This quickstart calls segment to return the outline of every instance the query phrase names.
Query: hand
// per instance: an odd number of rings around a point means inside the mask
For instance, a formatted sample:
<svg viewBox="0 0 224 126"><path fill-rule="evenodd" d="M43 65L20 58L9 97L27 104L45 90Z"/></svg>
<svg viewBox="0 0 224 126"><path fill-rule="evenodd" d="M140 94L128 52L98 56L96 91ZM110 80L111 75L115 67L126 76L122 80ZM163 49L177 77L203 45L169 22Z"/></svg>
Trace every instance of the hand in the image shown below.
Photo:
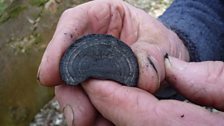
<svg viewBox="0 0 224 126"><path fill-rule="evenodd" d="M88 81L84 89L80 86L75 87L65 86L63 81L61 81L59 73L59 62L64 52L74 40L86 34L94 33L101 34L110 34L120 39L129 45L137 56L140 69L140 75L138 87L153 94L160 86L160 84L165 78L165 71L164 56L167 52L171 56L176 57L182 60L189 60L188 52L182 42L175 33L168 29L161 23L144 12L122 1L118 0L108 1L110 0L97 0L99 1L94 1L66 10L62 15L59 21L56 31L43 56L39 69L38 75L41 83L47 86L56 86L55 91L56 97L60 103L61 107L64 108L66 118L69 124L84 125L92 125L93 123L100 124L112 124L99 114L98 114L92 104L98 109L91 98L89 94L88 86L95 81ZM105 86L106 84L99 87L99 90L104 87L107 92L113 91L113 84ZM143 90L132 88L135 90L142 92ZM127 87L122 87L122 89L129 88ZM102 115L108 119L106 115ZM106 83L105 81L100 81ZM90 97L90 100L87 98Z"/></svg>
<svg viewBox="0 0 224 126"><path fill-rule="evenodd" d="M158 126L190 126L188 125L197 126L223 126L224 122L224 113L220 112L212 113L199 106L191 104L173 100L159 100L149 93L143 90L137 88L122 86L116 83L111 81L106 81L92 80L84 83L83 87L92 103L103 116L108 119L116 125L121 126L143 126L147 125ZM220 110L224 110L224 91L223 93L224 85L224 73L223 69L224 67L224 63L219 61L215 62L210 61L198 63L188 63L177 59L172 57L167 57L165 61L167 80L169 80L173 86L185 96L191 100L199 104L212 106ZM108 123L106 125L104 120L104 126L112 125Z"/></svg>
<svg viewBox="0 0 224 126"><path fill-rule="evenodd" d="M165 60L166 64L166 77L167 79L172 85L174 87L187 98L194 102L198 104L210 106L212 106L219 110L224 111L224 63L220 61L208 61L196 63L193 62L189 63L182 61L172 57L168 57L170 58Z"/></svg>
<svg viewBox="0 0 224 126"><path fill-rule="evenodd" d="M182 42L175 33L168 29L161 23L147 14L143 11L132 6L122 1L118 0L97 0L66 10L62 15L60 19L56 30L54 35L43 56L41 64L39 68L39 74L40 80L43 84L51 86L56 84L58 85L62 83L60 79L59 70L59 62L64 52L71 44L74 40L86 34L96 33L99 34L110 34L120 39L130 46L134 52L138 59L140 67L140 78L138 86L150 92L155 92L156 89L158 89L160 82L165 78L164 63L164 56L167 52L171 56L173 56L183 60L189 60L188 52ZM151 64L152 62L155 66L156 72Z"/></svg>

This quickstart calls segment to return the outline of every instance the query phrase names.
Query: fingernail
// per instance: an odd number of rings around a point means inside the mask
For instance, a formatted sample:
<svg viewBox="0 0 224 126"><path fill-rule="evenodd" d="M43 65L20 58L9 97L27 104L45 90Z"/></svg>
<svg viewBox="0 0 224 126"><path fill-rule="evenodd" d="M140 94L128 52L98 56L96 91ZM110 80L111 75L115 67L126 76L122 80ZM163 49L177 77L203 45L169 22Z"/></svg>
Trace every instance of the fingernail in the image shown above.
<svg viewBox="0 0 224 126"><path fill-rule="evenodd" d="M74 126L74 111L71 105L66 105L63 109L63 111L66 121L68 125L69 126Z"/></svg>
<svg viewBox="0 0 224 126"><path fill-rule="evenodd" d="M169 57L168 53L167 52L164 56L165 64L165 66L170 68L171 67L172 67Z"/></svg>
<svg viewBox="0 0 224 126"><path fill-rule="evenodd" d="M167 52L164 56L164 60L165 59L167 58L168 60L168 53Z"/></svg>
<svg viewBox="0 0 224 126"><path fill-rule="evenodd" d="M36 77L39 82L40 82L40 68L38 68L37 77Z"/></svg>

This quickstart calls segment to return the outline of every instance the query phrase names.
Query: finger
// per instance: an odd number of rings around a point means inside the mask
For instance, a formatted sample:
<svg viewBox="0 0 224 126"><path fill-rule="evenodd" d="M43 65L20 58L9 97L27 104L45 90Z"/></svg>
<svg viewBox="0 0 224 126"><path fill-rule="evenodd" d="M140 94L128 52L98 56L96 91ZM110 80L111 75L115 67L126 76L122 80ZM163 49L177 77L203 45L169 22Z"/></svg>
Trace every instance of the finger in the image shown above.
<svg viewBox="0 0 224 126"><path fill-rule="evenodd" d="M205 105L212 106L220 110L224 110L224 63L220 61L210 61L195 63L194 62L190 63L185 62L172 57L168 57L170 58L165 60L166 64L166 69L167 79L185 96L189 99L193 101L202 105Z"/></svg>
<svg viewBox="0 0 224 126"><path fill-rule="evenodd" d="M49 86L56 85L61 83L59 72L59 62L64 52L72 43L75 40L81 36L91 33L95 33L99 34L102 33L106 33L114 35L115 37L119 37L119 32L122 27L123 10L121 6L118 1L91 1L91 2L81 5L77 7L66 10L62 15L59 21L55 32L53 37L48 46L43 56L41 63L39 67L38 74L41 83Z"/></svg>
<svg viewBox="0 0 224 126"><path fill-rule="evenodd" d="M84 94L83 90L79 87L73 87L64 85L60 85L60 86L55 87L55 91L56 99L58 100L62 111L64 112L67 124L70 126L76 125L81 126L92 126L93 122L94 123L97 116L97 113L95 109L89 101L87 96Z"/></svg>
<svg viewBox="0 0 224 126"><path fill-rule="evenodd" d="M84 88L91 101L93 104L102 115L104 117L113 122L113 124L117 125L121 125L123 126L131 124L133 120L137 120L143 117L138 117L134 116L138 110L143 112L144 110L140 110L143 105L145 110L146 107L150 110L150 103L148 107L146 104L147 99L141 99L147 96L147 93L139 89L135 88L126 87L116 83L117 82L107 81L91 80L84 83L83 86ZM147 97L151 102L151 106L152 105L158 100L153 97Z"/></svg>
<svg viewBox="0 0 224 126"><path fill-rule="evenodd" d="M154 44L150 44L145 42L137 42L132 45L131 46L131 47L137 58L139 67L139 74L138 87L145 90L151 92L149 93L153 93L160 87L160 83L165 77L165 71L163 58L163 54L160 50L160 49L161 48Z"/></svg>
<svg viewBox="0 0 224 126"><path fill-rule="evenodd" d="M146 13L142 12L142 10L137 9L129 5L126 5L130 8L132 15L131 17L136 17L137 20L138 18L138 29L140 29L138 32L139 36L136 38L138 38L135 43L130 46L137 57L139 66L139 80L138 87L142 89L146 90L152 93L156 92L165 77L165 71L164 58L163 58L166 53L175 57L177 57L183 60L188 60L189 58L186 48L183 44L183 43L174 32L166 28L162 23L150 16Z"/></svg>
<svg viewBox="0 0 224 126"><path fill-rule="evenodd" d="M139 67L139 76L138 87L147 91L151 93L155 93L160 87L161 81L162 83L165 78L165 71L164 56L166 53L163 48L160 44L151 43L147 42L137 41L137 42L131 45L131 47L137 58ZM181 59L185 60L188 58L184 57L178 57ZM167 52L170 53L172 56L172 52Z"/></svg>
<svg viewBox="0 0 224 126"><path fill-rule="evenodd" d="M143 90L131 87L122 86L114 82L110 81L105 81L91 80L86 82L83 86L93 104L102 115L106 118L112 121L116 125L126 126L124 125L133 126L137 126L135 125L142 126L146 125L161 126L165 126L163 125L170 126L176 125L187 126L191 125L204 126L210 126L214 125L221 126L224 124L224 118L223 113L212 113L200 107L195 105L177 101L170 100L158 101L155 97L148 93Z"/></svg>
<svg viewBox="0 0 224 126"><path fill-rule="evenodd" d="M39 70L39 77L41 84L49 85L49 86L61 83L60 77L59 74L59 61L63 54L66 49L71 44L73 40L77 39L78 36L85 33L89 31L86 27L89 22L88 21L86 16L86 12L81 10L79 6L79 8L74 8L66 10L62 15L58 23L56 30L52 39L48 45L42 58L41 65L40 63Z"/></svg>

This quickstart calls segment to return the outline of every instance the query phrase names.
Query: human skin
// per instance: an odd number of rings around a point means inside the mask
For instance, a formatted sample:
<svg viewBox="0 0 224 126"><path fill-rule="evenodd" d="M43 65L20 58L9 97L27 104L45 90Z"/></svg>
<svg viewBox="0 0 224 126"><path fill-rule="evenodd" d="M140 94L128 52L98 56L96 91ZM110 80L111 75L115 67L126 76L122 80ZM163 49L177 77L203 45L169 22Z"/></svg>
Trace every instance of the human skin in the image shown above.
<svg viewBox="0 0 224 126"><path fill-rule="evenodd" d="M44 54L38 72L38 76L40 83L46 86L55 86L55 94L58 101L65 114L68 125L88 126L100 126L121 125L136 126L151 125L156 126L191 125L204 126L208 125L217 126L224 124L224 117L222 113L211 113L198 106L191 104L173 100L158 100L152 95L162 84L165 77L176 85L183 81L177 81L173 78L178 77L180 72L176 72L177 69L172 70L174 62L182 60L176 64L182 64L189 60L189 54L183 43L174 32L168 29L160 22L153 18L143 11L132 6L120 0L98 0L89 2L67 10L63 13L58 23L55 33ZM139 78L138 87L129 87L123 86L115 82L103 80L89 80L85 82L80 86L68 86L60 79L59 70L59 62L66 49L71 45L73 41L84 35L93 33L98 34L110 34L120 39L130 46L138 59L139 69ZM209 97L202 95L200 100L192 100L198 103L212 105L222 110L224 107L217 106L219 102L222 103L223 98L216 100L217 104L211 104L211 98L214 99L212 94L214 91L208 91ZM189 98L194 97L194 93L189 93L181 88L187 83L182 83L183 86L174 86L181 92ZM167 52L170 57L164 61L164 57ZM149 61L149 60L155 65L156 71ZM222 88L216 90L221 90L224 86L220 84ZM223 89L221 95L224 96Z"/></svg>

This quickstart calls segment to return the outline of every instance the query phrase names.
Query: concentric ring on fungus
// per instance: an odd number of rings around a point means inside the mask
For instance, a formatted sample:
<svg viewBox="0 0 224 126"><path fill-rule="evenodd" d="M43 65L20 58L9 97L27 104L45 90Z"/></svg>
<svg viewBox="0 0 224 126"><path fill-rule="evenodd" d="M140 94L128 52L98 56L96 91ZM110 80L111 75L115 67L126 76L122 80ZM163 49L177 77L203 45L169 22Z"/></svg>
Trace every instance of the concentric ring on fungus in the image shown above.
<svg viewBox="0 0 224 126"><path fill-rule="evenodd" d="M75 41L66 51L60 62L60 72L62 80L64 80L66 84L71 85L77 85L86 80L91 78L107 80L112 80L128 86L136 86L138 81L138 75L139 75L137 59L131 49L123 42L110 35L96 34L91 34L83 37Z"/></svg>

